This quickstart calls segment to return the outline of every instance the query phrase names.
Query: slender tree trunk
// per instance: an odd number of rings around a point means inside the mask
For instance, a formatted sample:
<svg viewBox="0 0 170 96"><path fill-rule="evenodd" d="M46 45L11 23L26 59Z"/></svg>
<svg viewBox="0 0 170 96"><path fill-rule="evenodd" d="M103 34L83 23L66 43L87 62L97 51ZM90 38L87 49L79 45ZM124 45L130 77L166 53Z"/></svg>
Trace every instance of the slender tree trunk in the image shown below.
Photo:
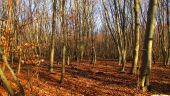
<svg viewBox="0 0 170 96"><path fill-rule="evenodd" d="M139 53L139 0L134 0L135 8L134 6L135 12L135 46L133 55L134 57L133 56L133 61L132 65L131 74L136 74L137 67L138 61L138 59L139 55L138 57Z"/></svg>
<svg viewBox="0 0 170 96"><path fill-rule="evenodd" d="M118 65L121 65L122 61L122 57L121 53L122 55L119 45L118 48L118 58L119 56L118 61Z"/></svg>
<svg viewBox="0 0 170 96"><path fill-rule="evenodd" d="M65 68L66 58L66 46L64 44L63 49L63 59L61 72L61 78L60 83L64 83Z"/></svg>
<svg viewBox="0 0 170 96"><path fill-rule="evenodd" d="M94 67L95 64L96 62L96 52L94 46L93 46L90 53L91 53L91 57L90 55L91 59L91 65L92 63Z"/></svg>
<svg viewBox="0 0 170 96"><path fill-rule="evenodd" d="M61 77L60 82L61 84L64 83L65 67L66 59L66 43L67 45L66 38L65 34L66 36L64 28L65 21L64 16L65 16L64 13L65 15L64 9L65 11L65 3L66 1L65 0L61 0L60 2L61 6L61 13L62 11L61 16L62 19L61 24L62 36L63 34L62 38L63 36L62 40L63 38L63 60L61 70Z"/></svg>
<svg viewBox="0 0 170 96"><path fill-rule="evenodd" d="M25 96L25 92L23 87L22 86L20 82L17 78L13 70L8 63L7 58L7 57L4 53L3 58L4 61L6 67L7 65L7 67L12 75L12 76L14 79L14 80L19 88L20 88L20 92L22 96Z"/></svg>
<svg viewBox="0 0 170 96"><path fill-rule="evenodd" d="M168 33L168 37L169 41L167 41L170 42L170 18L169 11L170 13L169 8L170 10L169 6L170 2L169 4L169 0L167 0L166 4L167 2L167 19ZM170 65L169 59L170 57L170 43L169 43L168 48L168 55L166 63L168 63L165 65Z"/></svg>
<svg viewBox="0 0 170 96"><path fill-rule="evenodd" d="M13 90L10 85L6 77L1 68L0 69L0 77L3 83L5 88L11 96L14 96L15 95Z"/></svg>
<svg viewBox="0 0 170 96"><path fill-rule="evenodd" d="M122 9L123 13L122 11L122 16L123 20L122 21L123 23L121 27L122 27L122 34L121 38L120 43L122 46L121 50L122 52L122 63L121 72L125 72L126 56L127 46L127 37L125 27L127 25L125 25L127 21L126 20L126 12L125 14L126 6L126 2L128 1L124 0L123 11Z"/></svg>
<svg viewBox="0 0 170 96"><path fill-rule="evenodd" d="M121 72L123 72L124 74L125 70L126 58L126 50L123 50L122 53L122 63Z"/></svg>
<svg viewBox="0 0 170 96"><path fill-rule="evenodd" d="M145 34L144 47L143 54L142 63L140 76L141 80L140 83L141 83L140 85L143 91L144 91L148 90L149 84L150 86L149 81L151 72L152 58L152 49L153 37L154 31L155 19L157 4L157 0L150 0L149 3L149 7L147 15L146 33Z"/></svg>
<svg viewBox="0 0 170 96"><path fill-rule="evenodd" d="M17 74L20 74L21 67L22 61L22 55L21 57L22 53L22 49L20 47L19 49L19 62L18 67Z"/></svg>
<svg viewBox="0 0 170 96"><path fill-rule="evenodd" d="M53 72L54 56L55 54L55 41L54 36L55 38L56 27L55 29L56 25L56 0L53 0L53 10L52 23L52 29L51 42L51 49L50 62L50 72Z"/></svg>

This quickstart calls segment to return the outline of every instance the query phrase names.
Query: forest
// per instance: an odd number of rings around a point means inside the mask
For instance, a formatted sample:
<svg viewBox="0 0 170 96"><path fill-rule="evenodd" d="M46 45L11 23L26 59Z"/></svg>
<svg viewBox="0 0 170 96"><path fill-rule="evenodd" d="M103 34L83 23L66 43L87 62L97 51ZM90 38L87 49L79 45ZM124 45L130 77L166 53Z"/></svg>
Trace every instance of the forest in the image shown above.
<svg viewBox="0 0 170 96"><path fill-rule="evenodd" d="M170 94L170 0L0 0L0 96L169 96Z"/></svg>

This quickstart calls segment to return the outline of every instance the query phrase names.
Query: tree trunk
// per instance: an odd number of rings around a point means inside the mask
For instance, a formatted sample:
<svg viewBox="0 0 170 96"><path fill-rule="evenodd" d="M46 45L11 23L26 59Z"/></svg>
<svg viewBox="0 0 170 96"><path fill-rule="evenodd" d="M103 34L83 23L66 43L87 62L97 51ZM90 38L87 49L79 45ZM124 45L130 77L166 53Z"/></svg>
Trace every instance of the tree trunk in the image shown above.
<svg viewBox="0 0 170 96"><path fill-rule="evenodd" d="M25 92L21 84L17 78L13 70L9 65L7 59L7 55L5 53L3 56L4 63L6 67L7 65L7 67L12 75L12 76L14 79L14 80L19 88L20 88L20 93L23 95L21 96L25 96Z"/></svg>
<svg viewBox="0 0 170 96"><path fill-rule="evenodd" d="M170 42L170 22L169 9L169 0L167 0L167 21L168 31L168 35L169 41L167 41ZM169 59L170 57L170 43L169 43L168 48L168 57L167 58L166 65L170 65Z"/></svg>
<svg viewBox="0 0 170 96"><path fill-rule="evenodd" d="M60 83L64 83L64 79L65 69L66 57L66 46L64 44L63 49L63 59L61 72L61 76Z"/></svg>
<svg viewBox="0 0 170 96"><path fill-rule="evenodd" d="M90 54L91 52L91 64L93 64L93 67L95 65L96 61L96 52L94 47L92 47Z"/></svg>
<svg viewBox="0 0 170 96"><path fill-rule="evenodd" d="M149 90L148 89L148 88L150 84L149 85L149 80L151 72L152 58L152 49L153 37L154 31L155 19L157 4L157 0L150 0L149 3L149 7L147 15L146 33L145 34L144 47L142 61L141 71L140 76L141 80L140 83L141 83L140 85L143 91Z"/></svg>
<svg viewBox="0 0 170 96"><path fill-rule="evenodd" d="M124 74L125 70L126 58L126 50L123 50L122 53L122 63L121 72L123 72Z"/></svg>
<svg viewBox="0 0 170 96"><path fill-rule="evenodd" d="M61 9L60 9L62 13L61 14L62 21L61 22L61 27L62 33L63 37L62 35L63 39L62 37L63 43L63 60L61 70L61 77L60 82L61 84L64 83L64 78L65 70L66 56L66 45L67 43L66 38L65 34L66 36L64 28L65 21L64 17L65 17L64 13L65 15L64 9L65 11L65 3L66 1L65 0L61 0L60 3L61 5Z"/></svg>
<svg viewBox="0 0 170 96"><path fill-rule="evenodd" d="M55 41L54 36L55 38L56 27L55 29L56 25L56 0L53 0L53 10L52 23L52 28L51 41L51 49L50 62L50 72L53 72L54 56L55 52Z"/></svg>
<svg viewBox="0 0 170 96"><path fill-rule="evenodd" d="M119 56L118 61L118 65L121 65L122 61L122 55L119 45L118 48L118 58Z"/></svg>
<svg viewBox="0 0 170 96"><path fill-rule="evenodd" d="M9 83L1 68L0 69L0 77L5 88L11 96L14 96L15 95L13 90L9 84Z"/></svg>
<svg viewBox="0 0 170 96"><path fill-rule="evenodd" d="M133 55L134 57L133 56L133 61L132 65L131 74L136 74L137 66L138 62L139 48L139 0L134 0L135 8L134 6L135 10L135 46Z"/></svg>
<svg viewBox="0 0 170 96"><path fill-rule="evenodd" d="M20 47L19 49L19 62L18 67L17 74L20 74L21 67L22 61L22 55L21 57L22 53L22 49Z"/></svg>

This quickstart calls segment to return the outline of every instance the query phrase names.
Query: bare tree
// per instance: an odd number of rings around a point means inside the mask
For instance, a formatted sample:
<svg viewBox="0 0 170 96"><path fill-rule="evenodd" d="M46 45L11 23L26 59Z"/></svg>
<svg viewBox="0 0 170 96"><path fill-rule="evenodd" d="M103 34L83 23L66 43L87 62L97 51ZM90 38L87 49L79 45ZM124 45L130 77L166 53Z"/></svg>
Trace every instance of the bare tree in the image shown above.
<svg viewBox="0 0 170 96"><path fill-rule="evenodd" d="M140 36L139 31L139 24L140 26L139 21L139 0L134 0L134 4L135 18L135 43L134 54L132 66L131 72L132 74L136 74L136 71L138 62L139 48L139 34Z"/></svg>
<svg viewBox="0 0 170 96"><path fill-rule="evenodd" d="M170 42L170 14L169 16L170 12L170 11L169 7L170 9L169 5L170 7L169 3L170 5L169 0L166 0L166 4L167 12L167 27L169 40L168 42ZM170 45L169 43L168 50L168 57L166 62L167 64L165 65L170 65L169 59L170 57Z"/></svg>
<svg viewBox="0 0 170 96"><path fill-rule="evenodd" d="M65 0L61 0L60 2L60 6L61 18L62 22L61 20L61 30L62 34L63 46L63 52L62 56L63 54L63 59L61 71L61 76L60 83L64 83L65 67L66 59L66 39L65 28L64 23L65 25L65 18L64 20L65 16L65 5L66 1Z"/></svg>
<svg viewBox="0 0 170 96"><path fill-rule="evenodd" d="M143 56L141 70L140 76L141 80L141 87L143 91L145 91L149 89L147 88L151 85L149 83L151 71L152 61L152 51L153 37L155 26L155 20L157 5L157 0L150 0L149 2L149 6L147 16L146 32L145 36L144 45Z"/></svg>
<svg viewBox="0 0 170 96"><path fill-rule="evenodd" d="M52 28L51 41L51 50L50 63L50 72L53 72L53 65L54 61L55 47L55 40L54 36L55 38L56 28L56 5L57 1L55 0L53 0L53 10L52 23Z"/></svg>

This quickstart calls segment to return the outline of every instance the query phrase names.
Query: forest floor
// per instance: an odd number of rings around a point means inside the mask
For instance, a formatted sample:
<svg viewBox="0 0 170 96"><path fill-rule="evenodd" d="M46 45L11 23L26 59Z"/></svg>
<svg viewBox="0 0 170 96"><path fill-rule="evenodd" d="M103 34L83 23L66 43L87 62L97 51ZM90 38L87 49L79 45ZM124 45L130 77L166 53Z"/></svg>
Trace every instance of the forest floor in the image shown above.
<svg viewBox="0 0 170 96"><path fill-rule="evenodd" d="M61 65L55 64L54 71L54 73L50 73L48 69L49 63L45 62L37 67L37 66L33 64L23 65L22 68L21 73L17 76L24 87L27 96L135 96L133 95L142 96L156 94L169 94L170 96L170 67L165 67L158 63L154 65L153 65L151 77L151 91L142 93L143 92L139 91L137 86L138 84L138 78L139 76L130 75L129 73L131 64L129 63L126 64L126 71L125 73L121 73L119 72L120 68L117 63L116 61L111 61L107 60L109 61L97 61L96 65L94 66L87 61L84 61L79 65L74 62L73 62L69 65L66 66L64 83L62 84L59 83L60 77L60 71ZM11 77L11 76L8 70L6 68L6 75L9 80L11 85L15 90L19 90ZM0 90L0 96L7 96L7 94L3 88L1 83ZM35 74L39 72L39 75ZM30 82L27 81L29 80Z"/></svg>

